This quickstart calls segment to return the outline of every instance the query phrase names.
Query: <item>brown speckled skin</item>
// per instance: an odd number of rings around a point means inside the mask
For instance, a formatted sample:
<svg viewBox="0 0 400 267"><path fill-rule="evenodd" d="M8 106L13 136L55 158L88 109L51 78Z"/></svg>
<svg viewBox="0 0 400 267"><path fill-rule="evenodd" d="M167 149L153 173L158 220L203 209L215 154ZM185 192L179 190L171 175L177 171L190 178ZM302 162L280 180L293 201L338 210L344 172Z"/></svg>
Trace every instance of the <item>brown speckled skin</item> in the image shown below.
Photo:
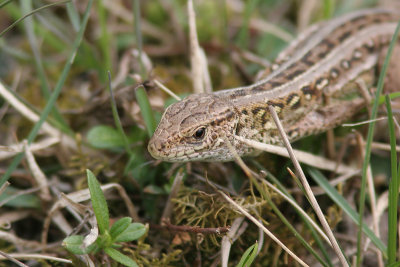
<svg viewBox="0 0 400 267"><path fill-rule="evenodd" d="M278 57L274 64L262 75L263 79L250 86L219 91L211 94L194 94L167 108L148 146L149 151L153 157L167 161L190 161L194 160L211 161L228 161L234 159L226 143L228 139L240 155L248 155L254 152L253 149L236 140L235 135L267 143L280 143L277 130L268 110L268 106L273 106L278 114L290 139L294 140L335 127L355 114L366 104L354 80L363 79L370 88L376 81L378 63L389 43L400 16L400 12L378 9L370 9L352 13L311 27L290 44ZM388 81L395 86L391 90L398 91L400 78L398 74L391 74L395 70L389 69ZM392 59L393 68L398 68L399 60ZM204 134L199 139L195 132L204 129ZM397 49L394 56L400 59L400 53Z"/></svg>

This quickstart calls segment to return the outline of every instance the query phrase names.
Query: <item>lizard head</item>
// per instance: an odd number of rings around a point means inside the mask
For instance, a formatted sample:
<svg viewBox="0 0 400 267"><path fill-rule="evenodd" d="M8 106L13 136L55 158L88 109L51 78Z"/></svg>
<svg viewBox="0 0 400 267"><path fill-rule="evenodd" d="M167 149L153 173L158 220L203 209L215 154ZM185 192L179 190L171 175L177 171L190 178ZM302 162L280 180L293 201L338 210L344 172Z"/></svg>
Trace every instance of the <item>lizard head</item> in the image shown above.
<svg viewBox="0 0 400 267"><path fill-rule="evenodd" d="M148 149L151 155L155 158L170 162L187 161L223 161L232 160L229 150L224 140L229 140L234 144L234 136L238 120L234 107L230 102L219 97L213 94L193 94L182 100L169 106L164 113L160 122L155 132L148 145Z"/></svg>

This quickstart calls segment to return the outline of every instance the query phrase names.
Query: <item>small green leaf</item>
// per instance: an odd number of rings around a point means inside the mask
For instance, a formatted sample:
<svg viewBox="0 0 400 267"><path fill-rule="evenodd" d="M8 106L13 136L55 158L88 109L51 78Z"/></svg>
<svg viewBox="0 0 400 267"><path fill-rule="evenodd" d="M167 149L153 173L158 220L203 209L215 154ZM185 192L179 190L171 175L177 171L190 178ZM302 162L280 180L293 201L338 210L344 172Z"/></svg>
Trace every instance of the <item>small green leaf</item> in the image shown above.
<svg viewBox="0 0 400 267"><path fill-rule="evenodd" d="M250 267L255 258L257 254L258 248L258 244L256 241L256 243L248 248L242 256L241 260L240 261L237 265L236 267Z"/></svg>
<svg viewBox="0 0 400 267"><path fill-rule="evenodd" d="M92 245L86 248L83 247L83 243L84 237L79 235L73 235L64 239L62 245L69 251L74 254L79 255L87 254L91 252L95 247L96 246Z"/></svg>
<svg viewBox="0 0 400 267"><path fill-rule="evenodd" d="M96 178L94 174L89 170L87 170L87 173L88 185L91 197L93 209L96 217L100 235L101 234L104 234L109 228L109 213L107 204L104 195Z"/></svg>
<svg viewBox="0 0 400 267"><path fill-rule="evenodd" d="M136 240L145 234L147 230L145 226L143 224L139 223L131 223L128 228L124 231L117 237L115 237L114 241L117 242L129 242L135 240Z"/></svg>
<svg viewBox="0 0 400 267"><path fill-rule="evenodd" d="M124 146L124 142L123 137L118 131L118 130L112 127L104 125L99 125L101 126L96 126L89 130L87 137L88 142L94 147L104 149L108 149L112 148L123 147Z"/></svg>
<svg viewBox="0 0 400 267"><path fill-rule="evenodd" d="M105 248L104 250L111 258L120 263L126 266L133 267L139 267L137 263L133 260L127 256L116 250L110 247L109 248Z"/></svg>
<svg viewBox="0 0 400 267"><path fill-rule="evenodd" d="M129 217L124 217L115 222L111 227L110 232L111 238L114 240L124 231L128 228L131 223L132 219Z"/></svg>

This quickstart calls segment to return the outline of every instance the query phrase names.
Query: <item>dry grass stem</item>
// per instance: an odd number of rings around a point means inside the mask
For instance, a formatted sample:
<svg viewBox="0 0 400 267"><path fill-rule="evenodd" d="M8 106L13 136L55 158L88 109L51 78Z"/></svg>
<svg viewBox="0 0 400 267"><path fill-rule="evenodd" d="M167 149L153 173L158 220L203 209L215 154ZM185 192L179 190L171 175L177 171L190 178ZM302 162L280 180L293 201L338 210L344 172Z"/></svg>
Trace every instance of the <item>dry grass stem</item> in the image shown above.
<svg viewBox="0 0 400 267"><path fill-rule="evenodd" d="M179 96L174 93L168 88L165 86L160 82L156 79L153 80L156 85L165 92L172 97L178 101L182 100L181 99Z"/></svg>
<svg viewBox="0 0 400 267"><path fill-rule="evenodd" d="M226 267L228 266L230 250L232 245L239 236L244 232L248 225L244 220L245 217L239 217L235 219L234 220L230 228L230 231L224 236L223 237L221 243L221 265L222 267Z"/></svg>
<svg viewBox="0 0 400 267"><path fill-rule="evenodd" d="M19 153L24 151L24 145L22 141L21 143L8 146L0 146L0 160L2 160L10 158L14 156ZM46 137L39 141L31 144L29 147L31 152L34 152L49 148L50 147L60 142L60 139L57 137Z"/></svg>
<svg viewBox="0 0 400 267"><path fill-rule="evenodd" d="M376 149L385 151L389 151L391 150L390 145L390 144L376 142L372 142L371 147L372 149ZM396 151L399 152L400 152L400 146L396 146ZM363 146L365 146L365 141L363 141Z"/></svg>
<svg viewBox="0 0 400 267"><path fill-rule="evenodd" d="M208 67L203 66L204 62L200 46L198 42L195 13L192 0L187 0L188 15L189 31L190 53L191 69L192 73L193 89L195 93L205 93L207 88L204 87L203 78L204 80L204 69Z"/></svg>
<svg viewBox="0 0 400 267"><path fill-rule="evenodd" d="M337 185L345 182L351 178L361 174L361 170L355 170L355 171L343 174L331 180L329 180L329 184L334 187L337 186ZM322 188L318 187L311 187L312 190L314 195L317 195L315 196L326 194L326 193ZM301 189L297 188L292 188L294 189L289 189L289 192L295 193L302 192Z"/></svg>
<svg viewBox="0 0 400 267"><path fill-rule="evenodd" d="M40 188L40 193L39 195L42 200L46 201L50 201L51 199L50 191L49 190L47 178L38 165L31 151L27 141L25 140L23 143L25 152L25 156L27 160L29 168L35 180Z"/></svg>
<svg viewBox="0 0 400 267"><path fill-rule="evenodd" d="M280 190L266 180L262 179L257 175L253 175L263 183L267 184L270 188L281 196L287 201L305 217L309 222L325 240L329 243L329 239L325 233L322 230L314 221L299 205ZM251 170L238 155L235 149L229 141L229 140L225 139L225 141L230 151L234 156L235 160L242 169L246 174L247 176L251 176L254 174Z"/></svg>
<svg viewBox="0 0 400 267"><path fill-rule="evenodd" d="M359 91L364 99L366 104L367 104L368 115L370 115L367 117L371 117L372 110L370 109L372 108L370 104L372 102L372 98L370 92L366 83L364 79L360 78L357 78L355 81L358 87Z"/></svg>
<svg viewBox="0 0 400 267"><path fill-rule="evenodd" d="M306 1L302 1L302 2L299 9L298 8L297 22L297 26L299 30L299 32L301 32L307 28L311 21L312 15L313 12L320 1L314 0L304 0Z"/></svg>
<svg viewBox="0 0 400 267"><path fill-rule="evenodd" d="M198 174L194 174L196 173L192 174L199 180L203 182L211 185L212 187L217 188L224 191L225 192L230 193L228 194L236 196L239 194L233 190L227 187L225 187L213 182L214 181L209 180Z"/></svg>
<svg viewBox="0 0 400 267"><path fill-rule="evenodd" d="M10 184L8 181L4 183L0 188L0 195L3 193Z"/></svg>
<svg viewBox="0 0 400 267"><path fill-rule="evenodd" d="M29 266L24 264L8 254L3 252L4 251L0 251L0 259L4 258L9 260L10 261L14 263L18 266L25 267L29 267Z"/></svg>
<svg viewBox="0 0 400 267"><path fill-rule="evenodd" d="M56 211L53 215L52 218L52 222L66 235L70 234L73 230L73 229L69 223L69 222L63 215L60 211Z"/></svg>
<svg viewBox="0 0 400 267"><path fill-rule="evenodd" d="M224 138L223 141L224 142L226 143L230 152L234 157L235 158L235 162L240 166L245 173L247 177L248 177L252 176L252 172L251 170L244 162L240 157L237 152L235 148L227 138Z"/></svg>
<svg viewBox="0 0 400 267"><path fill-rule="evenodd" d="M165 206L161 217L161 221L160 223L161 225L164 220L168 220L171 219L171 215L173 208L173 204L171 200L177 196L179 189L182 183L182 180L184 176L184 174L182 171L178 171L178 172L176 175L173 183Z"/></svg>
<svg viewBox="0 0 400 267"><path fill-rule="evenodd" d="M282 248L292 257L302 266L309 266L304 262L286 246L272 233L261 223L254 217L250 214L243 208L234 201L223 192L219 190L217 191L231 204L241 213L254 223L257 227L261 228L265 234L266 234L273 240Z"/></svg>
<svg viewBox="0 0 400 267"><path fill-rule="evenodd" d="M5 212L0 215L0 228L3 229L10 229L12 223L18 221L27 217L31 215L33 213L30 211L26 210L23 210L19 211L15 211Z"/></svg>
<svg viewBox="0 0 400 267"><path fill-rule="evenodd" d="M257 55L252 53L253 52L247 51L242 51L241 54L241 56L245 59L250 62L252 62L264 67L264 68L268 68L271 66L271 62L266 59L262 58Z"/></svg>
<svg viewBox="0 0 400 267"><path fill-rule="evenodd" d="M0 82L0 95L12 106L22 115L29 120L35 123L39 120L39 116L34 112L30 109L16 97L6 89L4 85ZM57 136L61 135L60 131L49 124L50 123L45 122L42 125L42 130L48 134L52 136Z"/></svg>
<svg viewBox="0 0 400 267"><path fill-rule="evenodd" d="M347 166L343 164L339 164L339 165L335 162L306 152L293 149L294 154L299 160L301 162L320 169L332 171L341 174L357 171L357 169ZM275 145L267 144L248 139L244 138L240 136L235 136L235 138L256 149L264 151L286 157L290 157L288 151L283 147Z"/></svg>
<svg viewBox="0 0 400 267"><path fill-rule="evenodd" d="M132 49L131 51L131 55L138 61L142 63L144 68L145 68L146 73L150 73L153 68L153 65L151 60L148 56L144 51L140 52L142 53L140 54L138 49Z"/></svg>
<svg viewBox="0 0 400 267"><path fill-rule="evenodd" d="M378 198L376 206L376 211L378 219L378 225L380 224L380 220L383 215L385 215L386 211L388 207L388 203L389 199L388 197L389 195L389 191L384 191L383 194L382 192Z"/></svg>
<svg viewBox="0 0 400 267"><path fill-rule="evenodd" d="M202 79L204 86L204 91L208 93L210 93L213 91L211 77L209 72L207 59L206 54L202 48L199 49L202 71L203 76Z"/></svg>
<svg viewBox="0 0 400 267"><path fill-rule="evenodd" d="M293 206L293 207L301 213L320 235L321 237L325 239L325 241L329 243L329 239L327 236L316 222L308 215L306 211L299 206L295 201L290 198L280 190L268 181L264 181L269 187L270 188L277 193Z"/></svg>
<svg viewBox="0 0 400 267"><path fill-rule="evenodd" d="M23 259L27 260L32 259L45 260L49 260L63 263L72 264L72 261L70 260L65 259L49 255L39 254L20 253L10 253L9 256L16 259ZM4 257L0 256L0 260L4 260L6 258Z"/></svg>
<svg viewBox="0 0 400 267"><path fill-rule="evenodd" d="M308 182L292 148L281 123L275 110L273 106L269 106L269 110L272 116L282 138L285 146L296 169L297 174L302 183L305 190L307 196L313 208L325 231L328 236L331 245L340 261L343 266L349 266L349 265L333 234L333 233L313 193Z"/></svg>
<svg viewBox="0 0 400 267"><path fill-rule="evenodd" d="M30 249L39 247L40 245L40 243L36 241L32 241L23 239L18 237L11 233L5 231L1 231L0 229L0 239L5 241L8 242L9 242L17 247Z"/></svg>
<svg viewBox="0 0 400 267"><path fill-rule="evenodd" d="M377 118L373 120L366 120L356 123L345 123L340 126L344 127L353 127L362 125L369 124L372 122L383 121L383 120L387 120L387 117L379 117L381 118Z"/></svg>
<svg viewBox="0 0 400 267"><path fill-rule="evenodd" d="M277 37L286 42L290 42L294 38L293 35L279 27L275 25L264 20L258 19L253 19L255 18L251 19L250 20L250 27L260 32L264 33L268 33L273 35Z"/></svg>
<svg viewBox="0 0 400 267"><path fill-rule="evenodd" d="M35 123L39 120L39 116L28 107L15 96L8 90L4 86L0 81L0 96L1 96L23 116L29 120ZM48 134L53 137L59 137L62 141L65 146L72 148L76 147L75 141L70 137L64 134L56 128L52 126L49 123L45 122L41 125L41 129Z"/></svg>

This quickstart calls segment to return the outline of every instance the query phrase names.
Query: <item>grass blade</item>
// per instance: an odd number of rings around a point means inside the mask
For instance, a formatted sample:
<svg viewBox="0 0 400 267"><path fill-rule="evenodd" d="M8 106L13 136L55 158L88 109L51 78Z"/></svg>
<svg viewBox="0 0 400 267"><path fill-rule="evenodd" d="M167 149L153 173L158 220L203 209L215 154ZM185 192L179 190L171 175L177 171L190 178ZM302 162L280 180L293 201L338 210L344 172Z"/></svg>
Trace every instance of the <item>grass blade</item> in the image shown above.
<svg viewBox="0 0 400 267"><path fill-rule="evenodd" d="M24 21L24 26L26 30L31 49L33 54L37 73L40 81L42 93L47 102L51 94L50 87L48 83L40 53L36 36L34 30L34 21L32 17L27 17ZM67 129L67 131L71 132L66 122L58 110L56 106L53 107L52 114L57 122L63 129ZM28 1L21 0L21 9L24 13L28 13L32 12L32 2Z"/></svg>
<svg viewBox="0 0 400 267"><path fill-rule="evenodd" d="M259 0L251 0L246 2L244 16L242 26L238 35L237 43L239 47L243 48L247 48L248 44L249 36L249 24L250 18L254 10L257 6L259 2Z"/></svg>
<svg viewBox="0 0 400 267"><path fill-rule="evenodd" d="M102 68L103 66L103 73L106 73L107 71L112 69L111 54L110 52L111 50L110 38L107 27L107 17L106 10L104 7L104 3L103 5L104 0L99 0L101 1L97 1L97 10L99 18L100 28L100 32L101 32L99 40L99 45L101 49L102 53L103 61Z"/></svg>
<svg viewBox="0 0 400 267"><path fill-rule="evenodd" d="M329 197L358 225L358 219L359 215L348 203L343 196L338 193L336 189L331 186L326 178L322 174L321 172L313 168L309 168L308 171L310 175L319 186L323 188ZM377 247L381 250L384 256L387 257L387 249L383 242L382 242L364 222L361 227L363 231L371 240L375 245Z"/></svg>
<svg viewBox="0 0 400 267"><path fill-rule="evenodd" d="M62 4L70 2L70 0L65 0L67 1L62 1L45 5L32 11L20 18L10 25L4 30L0 33L0 37L1 37L14 27L21 21L35 13L47 8L49 8L53 6Z"/></svg>
<svg viewBox="0 0 400 267"><path fill-rule="evenodd" d="M111 82L111 73L108 71L109 86L110 96L111 105L114 122L119 133L122 137L124 146L127 153L131 156L133 155L132 151L130 147L130 144L126 135L123 129L122 124L119 117L116 102L113 93Z"/></svg>
<svg viewBox="0 0 400 267"><path fill-rule="evenodd" d="M322 264L326 264L329 266L333 266L329 255L324 243L320 237L318 233L310 222L303 215L298 209L294 209L301 218L305 224L308 229L310 230L313 237L313 239L317 245L319 247L322 254L325 259L326 260L320 263ZM267 174L267 178L281 191L289 198L294 201L296 200L294 198L278 179L260 164L257 161L253 160L252 163L259 169L263 171Z"/></svg>
<svg viewBox="0 0 400 267"><path fill-rule="evenodd" d="M250 267L255 258L257 254L258 248L258 244L256 241L256 243L249 247L245 252L242 257L240 261L236 266L237 267Z"/></svg>
<svg viewBox="0 0 400 267"><path fill-rule="evenodd" d="M156 123L154 114L151 107L146 93L143 86L139 86L135 91L136 98L140 108L141 113L145 122L149 137L152 136L156 128ZM143 80L146 76L142 61L142 38L140 22L141 17L140 12L140 2L137 0L133 0L133 9L135 21L135 32L138 50L139 50L139 59L141 70L141 76Z"/></svg>
<svg viewBox="0 0 400 267"><path fill-rule="evenodd" d="M67 12L70 19L71 23L73 26L75 31L77 32L79 29L80 22L80 18L78 13L73 3L71 2L69 3L67 3Z"/></svg>
<svg viewBox="0 0 400 267"><path fill-rule="evenodd" d="M362 178L360 191L359 208L359 213L358 224L359 226L363 225L363 218L365 205L367 176L367 170L369 165L371 152L371 148L373 137L374 130L375 126L375 119L377 115L378 105L378 100L382 92L384 83L384 79L386 75L386 71L395 45L400 27L400 20L393 35L381 72L379 78L376 93L375 100L373 104L371 115L371 119L372 121L369 125L367 139L366 141L365 154L362 171ZM357 242L357 255L356 266L361 266L361 245L362 231L361 226L358 231Z"/></svg>
<svg viewBox="0 0 400 267"><path fill-rule="evenodd" d="M73 63L79 47L83 38L84 31L85 31L91 8L93 0L89 0L80 29L76 38L73 45L73 48L63 69L61 76L56 85L54 90L49 99L40 117L39 121L35 124L33 128L30 132L27 139L29 145L34 140L38 133L44 121L45 121L53 107L61 91L66 79L72 64ZM7 170L3 176L0 181L0 187L7 181L13 172L19 164L23 157L23 153L19 153L13 160L9 166Z"/></svg>
<svg viewBox="0 0 400 267"><path fill-rule="evenodd" d="M386 103L388 122L389 133L390 137L391 155L391 179L389 185L389 193L388 216L388 264L393 264L396 262L397 242L397 228L398 188L397 158L396 145L396 139L394 125L392 110L390 100L390 98L387 94L385 98Z"/></svg>

